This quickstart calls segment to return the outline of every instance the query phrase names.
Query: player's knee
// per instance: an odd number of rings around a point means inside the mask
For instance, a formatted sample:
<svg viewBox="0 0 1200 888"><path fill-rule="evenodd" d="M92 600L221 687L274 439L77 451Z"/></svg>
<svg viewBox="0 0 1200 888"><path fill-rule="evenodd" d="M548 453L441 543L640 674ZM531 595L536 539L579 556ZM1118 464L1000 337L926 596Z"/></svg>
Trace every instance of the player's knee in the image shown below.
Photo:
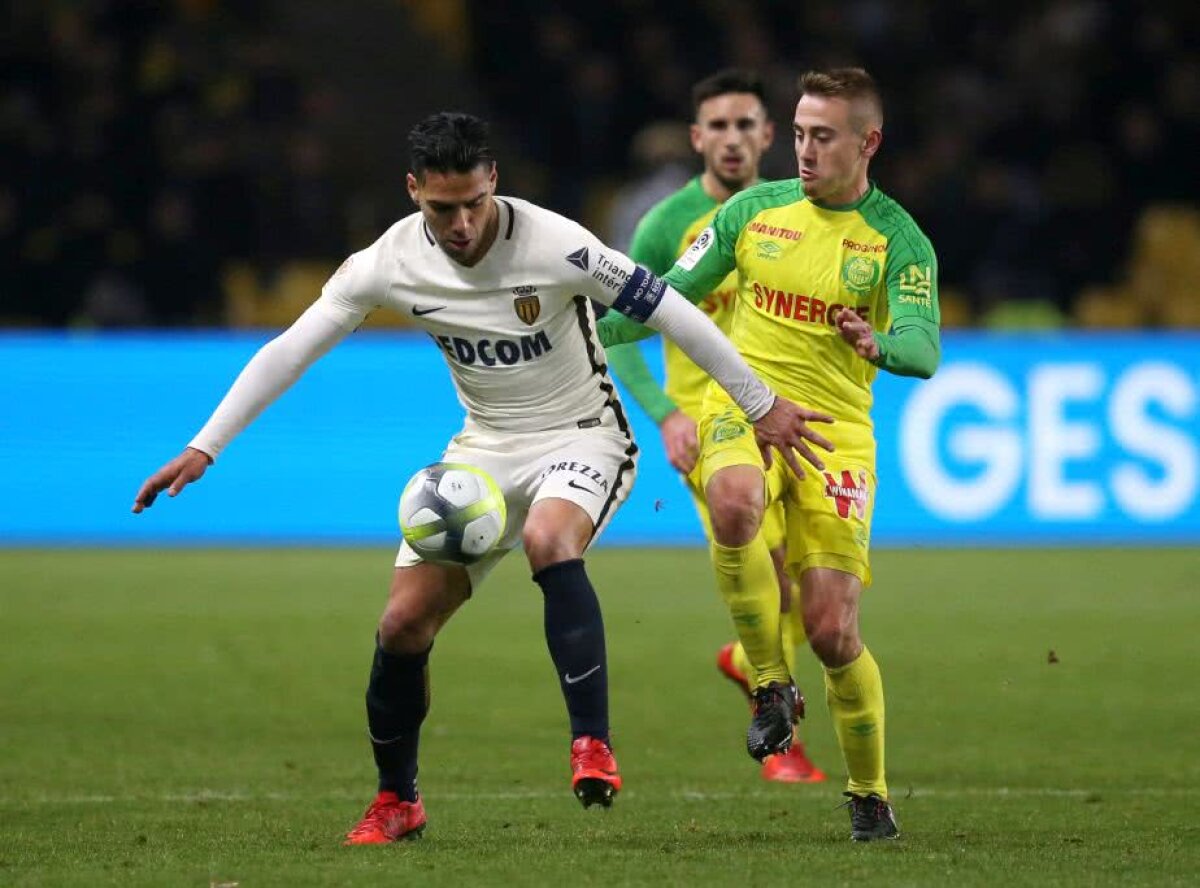
<svg viewBox="0 0 1200 888"><path fill-rule="evenodd" d="M526 522L523 532L523 545L531 568L535 572L550 565L581 557L582 549L574 537L563 528L546 521L530 521Z"/></svg>
<svg viewBox="0 0 1200 888"><path fill-rule="evenodd" d="M724 477L725 473L718 473L710 482L706 490L714 538L720 544L726 546L745 546L752 540L761 526L764 507L761 479L739 477Z"/></svg>
<svg viewBox="0 0 1200 888"><path fill-rule="evenodd" d="M389 602L380 620L379 627L379 640L383 649L391 653L402 654L415 654L427 650L432 644L438 628L437 620L431 616L420 612L403 602Z"/></svg>
<svg viewBox="0 0 1200 888"><path fill-rule="evenodd" d="M807 608L804 615L805 630L811 649L823 665L832 668L851 662L858 654L861 648L856 620L840 608L829 608L810 612Z"/></svg>

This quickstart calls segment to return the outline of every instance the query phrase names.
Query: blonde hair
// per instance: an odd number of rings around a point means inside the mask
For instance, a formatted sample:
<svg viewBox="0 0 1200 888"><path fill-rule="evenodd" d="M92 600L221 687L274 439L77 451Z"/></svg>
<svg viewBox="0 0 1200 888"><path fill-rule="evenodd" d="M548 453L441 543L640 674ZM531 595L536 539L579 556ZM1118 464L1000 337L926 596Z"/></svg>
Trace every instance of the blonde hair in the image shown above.
<svg viewBox="0 0 1200 888"><path fill-rule="evenodd" d="M852 104L852 120L860 131L873 124L882 128L883 118L881 97L875 81L865 69L856 67L843 67L823 71L811 70L800 76L798 84L801 95L814 95L832 98L841 98Z"/></svg>

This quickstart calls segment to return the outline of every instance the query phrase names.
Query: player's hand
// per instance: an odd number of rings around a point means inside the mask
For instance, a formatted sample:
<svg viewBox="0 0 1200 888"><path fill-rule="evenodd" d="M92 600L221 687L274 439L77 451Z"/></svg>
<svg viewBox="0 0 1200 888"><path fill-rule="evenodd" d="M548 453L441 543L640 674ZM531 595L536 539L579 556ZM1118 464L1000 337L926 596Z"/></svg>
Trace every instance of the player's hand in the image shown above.
<svg viewBox="0 0 1200 888"><path fill-rule="evenodd" d="M140 513L153 504L159 493L166 489L170 496L175 496L187 485L199 479L213 460L201 451L189 447L153 474L143 483L136 496L132 509L133 513Z"/></svg>
<svg viewBox="0 0 1200 888"><path fill-rule="evenodd" d="M835 321L839 333L844 341L852 347L859 356L869 361L875 361L879 356L879 348L874 336L874 331L871 325L857 314L853 309L847 307L841 309L836 316Z"/></svg>
<svg viewBox="0 0 1200 888"><path fill-rule="evenodd" d="M821 435L809 427L807 423L832 423L834 418L826 414L801 407L786 399L777 396L772 408L754 424L757 439L767 467L772 463L771 448L777 450L798 478L803 478L805 473L796 457L797 452L809 463L820 471L824 468L824 463L808 442L828 452L834 451L834 445Z"/></svg>
<svg viewBox="0 0 1200 888"><path fill-rule="evenodd" d="M664 418L659 426L661 436L669 463L678 471L686 475L695 467L699 451L699 446L696 423L686 414L676 408Z"/></svg>

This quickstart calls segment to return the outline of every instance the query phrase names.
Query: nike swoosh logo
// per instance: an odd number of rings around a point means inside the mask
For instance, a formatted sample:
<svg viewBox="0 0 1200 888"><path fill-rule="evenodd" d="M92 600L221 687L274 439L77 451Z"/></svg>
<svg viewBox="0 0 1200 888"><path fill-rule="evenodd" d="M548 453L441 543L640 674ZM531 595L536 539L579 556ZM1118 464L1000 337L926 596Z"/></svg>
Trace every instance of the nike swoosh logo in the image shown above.
<svg viewBox="0 0 1200 888"><path fill-rule="evenodd" d="M402 733L391 739L387 740L375 738L368 728L368 738L375 744L380 745L389 745L395 743L403 738L406 734Z"/></svg>
<svg viewBox="0 0 1200 888"><path fill-rule="evenodd" d="M595 496L600 496L597 492L585 486L578 484L572 479L568 481L568 486L577 489L587 492Z"/></svg>
<svg viewBox="0 0 1200 888"><path fill-rule="evenodd" d="M600 669L602 665L598 664L581 675L573 677L568 673L564 674L564 679L566 683L572 685L582 681Z"/></svg>
<svg viewBox="0 0 1200 888"><path fill-rule="evenodd" d="M425 309L415 306L412 309L412 314L418 317L427 315L444 309L446 306L443 305Z"/></svg>

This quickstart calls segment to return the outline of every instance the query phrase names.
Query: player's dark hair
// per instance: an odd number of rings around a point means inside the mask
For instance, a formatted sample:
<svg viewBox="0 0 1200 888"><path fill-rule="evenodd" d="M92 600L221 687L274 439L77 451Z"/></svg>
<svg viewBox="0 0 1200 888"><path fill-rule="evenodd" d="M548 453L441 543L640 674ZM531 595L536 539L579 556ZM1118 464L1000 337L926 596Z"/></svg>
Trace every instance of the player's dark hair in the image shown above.
<svg viewBox="0 0 1200 888"><path fill-rule="evenodd" d="M439 112L429 116L414 126L408 134L411 172L419 178L428 170L444 173L468 173L481 164L491 166L496 160L490 144L488 124L484 120L469 114L453 112Z"/></svg>
<svg viewBox="0 0 1200 888"><path fill-rule="evenodd" d="M800 76L798 84L801 96L809 94L843 99L853 102L858 101L864 113L860 114L859 125L871 123L881 127L883 120L883 113L881 96L875 81L865 69L857 67L843 67L823 71L811 70Z"/></svg>
<svg viewBox="0 0 1200 888"><path fill-rule="evenodd" d="M756 95L765 108L767 103L765 87L761 77L756 71L740 68L725 68L697 82L692 89L693 115L698 114L700 105L709 99L723 95L735 93L746 93Z"/></svg>

